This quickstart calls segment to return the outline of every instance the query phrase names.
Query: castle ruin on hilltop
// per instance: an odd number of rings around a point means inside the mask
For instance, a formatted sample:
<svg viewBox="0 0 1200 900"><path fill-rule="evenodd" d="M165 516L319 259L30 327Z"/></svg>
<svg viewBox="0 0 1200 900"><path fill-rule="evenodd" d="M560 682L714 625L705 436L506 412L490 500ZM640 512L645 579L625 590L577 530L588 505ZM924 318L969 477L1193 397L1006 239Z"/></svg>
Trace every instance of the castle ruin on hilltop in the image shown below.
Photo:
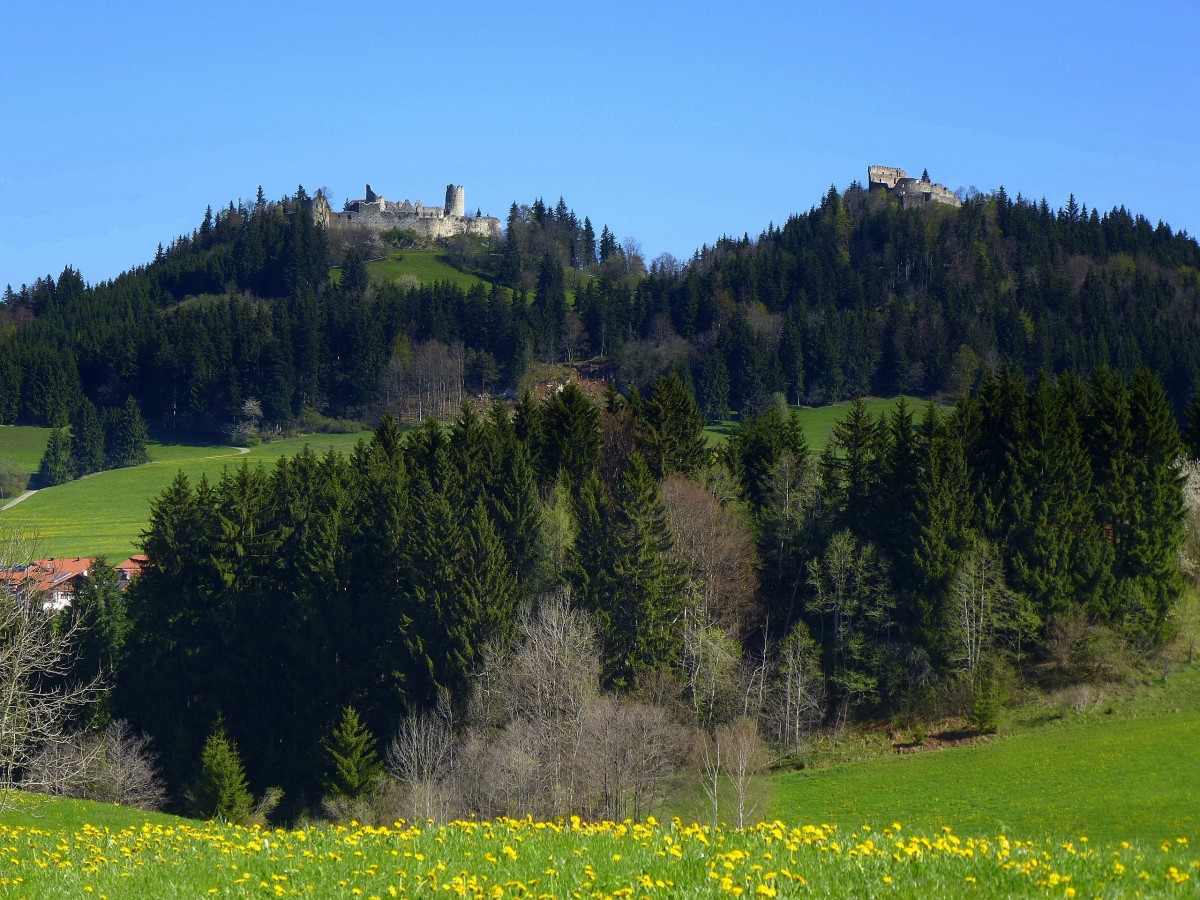
<svg viewBox="0 0 1200 900"><path fill-rule="evenodd" d="M898 196L903 209L915 208L931 203L940 203L957 208L961 207L961 202L955 194L942 184L931 182L926 172L921 178L910 178L904 169L892 167L869 165L868 170L868 190L882 188Z"/></svg>
<svg viewBox="0 0 1200 900"><path fill-rule="evenodd" d="M467 216L465 212L465 188L461 185L446 185L445 206L439 207L424 206L419 199L414 203L406 199L402 202L388 201L374 192L367 183L364 198L348 202L342 212L334 212L324 197L319 195L313 202L314 220L328 228L358 228L379 232L398 228L415 232L429 239L447 238L462 234L477 235L488 238L499 237L501 230L499 219L489 216Z"/></svg>

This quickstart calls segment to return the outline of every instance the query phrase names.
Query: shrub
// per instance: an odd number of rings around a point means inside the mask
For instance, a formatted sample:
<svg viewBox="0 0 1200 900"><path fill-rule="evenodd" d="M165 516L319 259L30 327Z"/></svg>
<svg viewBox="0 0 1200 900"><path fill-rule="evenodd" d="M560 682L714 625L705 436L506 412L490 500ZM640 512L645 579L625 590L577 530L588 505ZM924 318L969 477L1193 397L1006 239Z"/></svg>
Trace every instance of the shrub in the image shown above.
<svg viewBox="0 0 1200 900"><path fill-rule="evenodd" d="M8 498L17 496L27 489L30 476L28 472L23 471L14 460L4 457L0 457L0 498Z"/></svg>
<svg viewBox="0 0 1200 900"><path fill-rule="evenodd" d="M986 681L981 681L975 690L971 707L968 713L968 721L972 728L982 734L988 734L995 733L996 729L1000 705L999 693L995 686Z"/></svg>

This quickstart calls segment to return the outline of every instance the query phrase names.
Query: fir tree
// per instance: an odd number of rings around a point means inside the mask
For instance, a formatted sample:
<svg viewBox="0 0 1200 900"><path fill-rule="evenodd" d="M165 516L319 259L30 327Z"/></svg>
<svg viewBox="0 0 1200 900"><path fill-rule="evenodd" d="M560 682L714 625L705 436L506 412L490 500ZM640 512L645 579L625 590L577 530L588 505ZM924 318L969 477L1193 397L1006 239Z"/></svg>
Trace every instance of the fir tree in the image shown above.
<svg viewBox="0 0 1200 900"><path fill-rule="evenodd" d="M85 397L80 400L71 421L71 452L74 477L79 478L105 469L105 438L103 425L94 405Z"/></svg>
<svg viewBox="0 0 1200 900"><path fill-rule="evenodd" d="M704 465L707 454L707 446L703 431L703 418L691 393L677 374L671 373L658 378L652 386L650 400L646 407L646 416L650 429L650 456L655 472L660 476L676 473L692 473Z"/></svg>
<svg viewBox="0 0 1200 900"><path fill-rule="evenodd" d="M1185 417L1185 428L1182 436L1184 441L1185 449L1192 459L1200 459L1200 380L1198 380L1187 405Z"/></svg>
<svg viewBox="0 0 1200 900"><path fill-rule="evenodd" d="M190 814L198 818L219 820L235 824L245 824L253 810L253 797L248 788L244 769L236 746L226 733L220 720L206 742L201 756L199 772L187 796Z"/></svg>
<svg viewBox="0 0 1200 900"><path fill-rule="evenodd" d="M349 706L344 709L341 720L324 744L328 768L325 787L328 793L337 798L357 799L370 796L382 782L384 775L384 767L375 749L376 739L360 720L354 708Z"/></svg>
<svg viewBox="0 0 1200 900"><path fill-rule="evenodd" d="M37 477L39 487L50 487L66 483L72 478L73 464L71 453L71 440L67 432L61 428L53 428L51 432L41 460Z"/></svg>
<svg viewBox="0 0 1200 900"><path fill-rule="evenodd" d="M673 543L656 483L644 458L635 453L622 479L612 526L612 568L613 590L609 614L611 629L607 637L607 677L610 683L629 685L644 670L670 667L679 660L679 624L683 602L683 582L679 565L671 556Z"/></svg>

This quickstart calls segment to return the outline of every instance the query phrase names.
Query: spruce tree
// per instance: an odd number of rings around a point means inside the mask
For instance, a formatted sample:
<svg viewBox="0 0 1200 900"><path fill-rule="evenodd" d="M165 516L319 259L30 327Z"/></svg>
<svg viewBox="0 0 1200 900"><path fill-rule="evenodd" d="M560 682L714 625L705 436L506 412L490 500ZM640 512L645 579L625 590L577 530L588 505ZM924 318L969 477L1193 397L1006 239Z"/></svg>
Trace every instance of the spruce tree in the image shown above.
<svg viewBox="0 0 1200 900"><path fill-rule="evenodd" d="M148 431L136 400L130 395L122 408L108 410L105 445L105 455L108 466L114 468L142 465L150 460L147 450Z"/></svg>
<svg viewBox="0 0 1200 900"><path fill-rule="evenodd" d="M103 470L105 466L105 438L103 425L95 407L85 396L77 405L71 420L71 452L73 467L73 476L77 478Z"/></svg>
<svg viewBox="0 0 1200 900"><path fill-rule="evenodd" d="M63 428L53 428L51 432L40 463L37 479L39 487L51 487L65 483L71 480L74 467L71 452L71 439Z"/></svg>
<svg viewBox="0 0 1200 900"><path fill-rule="evenodd" d="M369 796L382 782L384 775L384 766L377 753L375 738L360 720L354 707L346 706L340 721L323 745L326 754L327 772L325 787L328 793L337 798L358 799Z"/></svg>
<svg viewBox="0 0 1200 900"><path fill-rule="evenodd" d="M677 662L680 650L679 625L683 604L683 581L680 567L671 554L673 542L655 480L644 458L635 453L622 479L612 526L613 534L611 630L607 636L606 675L610 683L630 685L642 670L669 668Z"/></svg>
<svg viewBox="0 0 1200 900"><path fill-rule="evenodd" d="M600 454L601 440L598 409L573 382L547 400L541 411L541 472L543 480L552 481L561 470L577 485L595 463Z"/></svg>
<svg viewBox="0 0 1200 900"><path fill-rule="evenodd" d="M955 428L945 422L932 401L927 408L920 435L920 465L913 508L908 528L913 534L911 557L903 566L910 574L909 587L916 623L927 643L933 644L942 620L941 610L949 580L971 540L974 504L962 439Z"/></svg>
<svg viewBox="0 0 1200 900"><path fill-rule="evenodd" d="M860 396L854 400L848 412L835 426L820 460L820 469L828 518L836 525L849 528L860 539L872 534L872 507L879 477L879 424L873 420Z"/></svg>
<svg viewBox="0 0 1200 900"><path fill-rule="evenodd" d="M1182 435L1186 451L1192 459L1200 459L1200 380L1198 380L1187 405L1185 416L1185 427Z"/></svg>
<svg viewBox="0 0 1200 900"><path fill-rule="evenodd" d="M245 824L253 809L253 797L248 788L244 769L236 746L226 733L220 720L206 742L201 756L199 772L187 796L189 811L196 818L215 819L235 824Z"/></svg>
<svg viewBox="0 0 1200 900"><path fill-rule="evenodd" d="M1155 643L1164 637L1167 618L1182 589L1182 579L1175 556L1183 538L1184 511L1180 477L1173 466L1181 445L1177 427L1160 380L1147 369L1140 369L1129 382L1131 428L1134 436L1131 473L1138 490L1129 509L1128 541L1118 569L1118 592L1123 608L1118 610L1119 620L1128 634L1139 641Z"/></svg>
<svg viewBox="0 0 1200 900"><path fill-rule="evenodd" d="M703 433L704 421L694 398L678 374L672 372L657 379L652 386L650 400L646 407L646 415L650 429L650 456L655 473L660 476L677 473L689 474L704 466L707 454L707 444Z"/></svg>

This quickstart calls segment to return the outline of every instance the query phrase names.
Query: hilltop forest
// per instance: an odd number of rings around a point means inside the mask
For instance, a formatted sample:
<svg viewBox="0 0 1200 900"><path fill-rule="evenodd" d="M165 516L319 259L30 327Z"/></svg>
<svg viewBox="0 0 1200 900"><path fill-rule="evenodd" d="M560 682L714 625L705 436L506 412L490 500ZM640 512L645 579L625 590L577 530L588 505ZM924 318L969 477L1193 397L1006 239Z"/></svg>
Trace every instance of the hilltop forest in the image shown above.
<svg viewBox="0 0 1200 900"><path fill-rule="evenodd" d="M1057 210L1004 194L968 197L961 208L901 209L889 196L853 186L755 239L723 239L686 261L653 259L559 204L514 205L499 246L456 241L444 252L479 278L477 285L384 283L370 276L373 246L332 236L312 223L303 189L289 199L228 206L138 269L91 287L73 270L6 294L0 309L0 420L57 425L67 455L86 422L235 435L241 427L293 429L345 415L379 423L350 456L302 454L267 468L229 468L217 483L179 478L154 502L143 538L148 567L123 595L100 564L68 615L84 626L77 675L104 671L112 690L88 715L95 728L114 718L151 737L175 805L203 815L197 771L216 741L236 746L252 789L283 788L285 818L330 809L379 794L383 767L371 735L391 741L387 764L406 792L406 815L524 813L640 816L700 749L761 734L785 757L803 752L817 728L839 734L857 720L959 717L979 732L995 727L998 706L1019 687L1105 679L1159 652L1187 624L1179 617L1186 513L1177 458L1197 448L1198 404L1183 437L1176 421L1200 368L1200 248L1191 238L1122 211ZM601 404L571 383L538 398L520 386L531 366L586 359L614 375ZM791 404L857 397L824 448L812 448ZM941 399L872 417L860 395L903 391ZM703 425L736 413L726 445L709 448Z"/></svg>
<svg viewBox="0 0 1200 900"><path fill-rule="evenodd" d="M313 224L303 189L279 202L259 198L206 215L196 231L160 248L152 262L99 285L87 285L74 268L5 293L0 306L0 421L65 426L83 398L99 408L118 408L134 396L150 428L174 432L231 433L251 400L260 426L285 428L323 416L376 419L386 410L418 419L431 409L450 417L464 391L493 395L517 387L531 364L600 356L613 362L620 384L645 390L657 375L673 370L690 386L708 419L756 409L780 393L791 403L818 404L871 393L962 394L975 389L986 372L1005 365L1026 375L1075 371L1084 378L1106 365L1127 378L1144 366L1158 374L1178 414L1200 370L1200 248L1192 238L1117 208L1103 214L1074 202L1057 211L1003 191L967 198L960 211L941 206L903 211L893 198L854 185L752 240L723 238L685 262L663 255L647 264L633 240L620 245L606 225L599 235L563 203L512 207L500 246L451 246L448 253L484 277L477 285L379 283L368 276L366 248L332 238Z"/></svg>

